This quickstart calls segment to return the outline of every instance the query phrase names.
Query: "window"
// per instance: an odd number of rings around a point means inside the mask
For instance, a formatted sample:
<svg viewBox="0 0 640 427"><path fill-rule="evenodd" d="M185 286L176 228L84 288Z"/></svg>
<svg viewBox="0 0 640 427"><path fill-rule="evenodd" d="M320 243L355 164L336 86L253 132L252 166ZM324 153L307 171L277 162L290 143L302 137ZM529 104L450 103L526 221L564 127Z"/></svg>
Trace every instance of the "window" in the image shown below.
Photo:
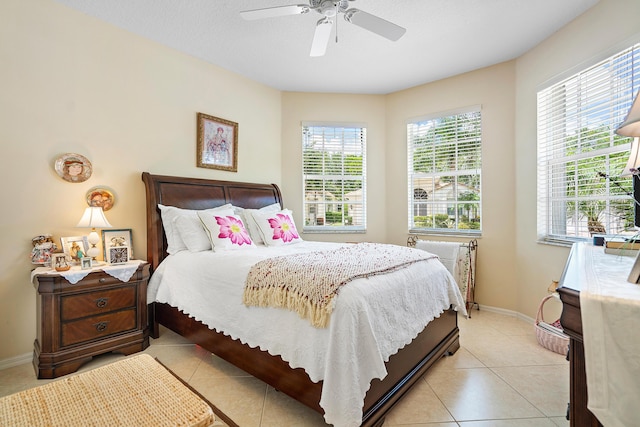
<svg viewBox="0 0 640 427"><path fill-rule="evenodd" d="M481 230L481 120L480 107L478 106L432 117L416 119L407 124L409 201L409 232L428 232L462 234L479 234Z"/></svg>
<svg viewBox="0 0 640 427"><path fill-rule="evenodd" d="M566 243L586 238L595 233L617 234L633 225L633 205L630 195L632 179L619 177L628 159L631 139L616 135L615 130L624 118L640 85L640 43L602 61L560 82L541 90L538 94L538 184L537 220L538 236L539 241Z"/></svg>
<svg viewBox="0 0 640 427"><path fill-rule="evenodd" d="M366 128L358 124L338 125L322 123L303 123L302 132L303 156L304 232L358 232L366 230L366 158Z"/></svg>

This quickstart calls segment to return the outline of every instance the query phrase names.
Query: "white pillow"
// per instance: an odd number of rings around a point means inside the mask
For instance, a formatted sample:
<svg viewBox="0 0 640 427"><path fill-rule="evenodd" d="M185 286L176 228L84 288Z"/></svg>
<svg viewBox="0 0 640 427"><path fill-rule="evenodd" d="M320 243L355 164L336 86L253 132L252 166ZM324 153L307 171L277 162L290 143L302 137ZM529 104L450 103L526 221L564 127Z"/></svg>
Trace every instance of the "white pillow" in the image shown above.
<svg viewBox="0 0 640 427"><path fill-rule="evenodd" d="M214 251L221 251L245 249L250 248L254 250L255 246L248 233L240 216L234 214L232 208L224 211L219 211L214 213L208 212L198 212L198 216L207 232Z"/></svg>
<svg viewBox="0 0 640 427"><path fill-rule="evenodd" d="M296 228L292 214L290 210L285 209L278 212L272 213L256 211L251 213L257 225L263 240L267 246L281 246L281 245L297 243L302 241Z"/></svg>
<svg viewBox="0 0 640 427"><path fill-rule="evenodd" d="M239 207L235 206L233 207L235 215L240 215L246 227L249 232L250 236L255 244L260 244L264 243L262 237L261 233L252 215L253 212L273 213L278 212L282 209L279 203L275 203L259 209L246 209Z"/></svg>
<svg viewBox="0 0 640 427"><path fill-rule="evenodd" d="M211 243L207 233L201 221L197 215L179 215L174 220L174 226L177 231L178 236L186 247L191 252L198 252L212 249Z"/></svg>
<svg viewBox="0 0 640 427"><path fill-rule="evenodd" d="M180 235L175 225L175 219L179 216L186 215L196 217L197 210L184 209L175 207L158 204L159 207L167 241L167 253L172 254L188 249ZM229 209L232 204L227 204L222 206L205 210L203 211L212 211L218 209Z"/></svg>

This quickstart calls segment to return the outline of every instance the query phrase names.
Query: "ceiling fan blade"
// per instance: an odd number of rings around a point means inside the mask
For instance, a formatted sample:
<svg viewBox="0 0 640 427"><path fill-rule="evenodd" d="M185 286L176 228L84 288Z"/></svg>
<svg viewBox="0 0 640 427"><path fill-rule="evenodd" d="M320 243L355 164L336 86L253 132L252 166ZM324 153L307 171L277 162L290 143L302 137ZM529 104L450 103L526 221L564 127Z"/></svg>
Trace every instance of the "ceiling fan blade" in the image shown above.
<svg viewBox="0 0 640 427"><path fill-rule="evenodd" d="M333 21L327 18L323 18L317 22L317 24L312 43L310 54L311 57L315 57L322 56L325 54L329 39L330 39L331 31L333 25Z"/></svg>
<svg viewBox="0 0 640 427"><path fill-rule="evenodd" d="M368 13L355 8L353 8L346 11L344 15L345 20L360 27L370 31L388 39L392 41L396 41L402 37L405 33L406 29L388 21Z"/></svg>
<svg viewBox="0 0 640 427"><path fill-rule="evenodd" d="M291 5L285 6L266 8L245 11L241 11L240 14L244 19L249 20L255 20L259 19L292 15L302 14L306 13L310 11L310 7L307 5Z"/></svg>

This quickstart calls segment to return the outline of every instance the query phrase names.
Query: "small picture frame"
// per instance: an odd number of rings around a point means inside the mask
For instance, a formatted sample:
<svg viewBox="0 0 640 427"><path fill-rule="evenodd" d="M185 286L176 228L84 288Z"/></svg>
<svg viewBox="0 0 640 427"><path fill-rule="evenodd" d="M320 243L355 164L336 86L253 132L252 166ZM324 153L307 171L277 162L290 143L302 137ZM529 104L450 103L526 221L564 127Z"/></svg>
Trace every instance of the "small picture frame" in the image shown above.
<svg viewBox="0 0 640 427"><path fill-rule="evenodd" d="M109 249L113 247L128 247L128 255L129 259L133 258L132 250L133 246L132 237L132 229L103 229L101 232L102 236L103 256L105 261L109 263Z"/></svg>
<svg viewBox="0 0 640 427"><path fill-rule="evenodd" d="M51 267L56 271L68 271L71 267L71 263L69 259L67 254L63 253L53 253L51 256Z"/></svg>
<svg viewBox="0 0 640 427"><path fill-rule="evenodd" d="M203 113L197 113L197 167L223 170L237 173L238 133L238 123L223 119L207 115Z"/></svg>
<svg viewBox="0 0 640 427"><path fill-rule="evenodd" d="M80 261L81 265L81 269L84 270L91 269L92 267L92 259L89 257L82 257Z"/></svg>
<svg viewBox="0 0 640 427"><path fill-rule="evenodd" d="M78 262L82 257L86 256L88 250L90 246L88 242L87 236L75 236L71 237L61 237L61 243L63 251L66 255L68 255L73 262Z"/></svg>
<svg viewBox="0 0 640 427"><path fill-rule="evenodd" d="M116 264L127 263L130 259L130 252L129 247L125 246L117 246L113 247L110 247L107 252L107 256L106 261L110 264Z"/></svg>

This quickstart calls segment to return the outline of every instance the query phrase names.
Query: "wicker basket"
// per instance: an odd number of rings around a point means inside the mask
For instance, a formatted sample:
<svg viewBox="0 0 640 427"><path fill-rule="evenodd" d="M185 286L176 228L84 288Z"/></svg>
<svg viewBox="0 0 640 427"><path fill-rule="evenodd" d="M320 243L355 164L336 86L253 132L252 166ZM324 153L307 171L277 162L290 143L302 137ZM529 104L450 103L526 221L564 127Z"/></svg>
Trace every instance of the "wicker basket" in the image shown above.
<svg viewBox="0 0 640 427"><path fill-rule="evenodd" d="M569 338L560 327L554 325L559 325L559 322L554 322L554 324L545 323L543 315L543 308L545 303L550 299L554 297L553 295L547 295L541 302L539 306L535 322L535 330L538 343L542 346L556 353L566 355L568 350Z"/></svg>

